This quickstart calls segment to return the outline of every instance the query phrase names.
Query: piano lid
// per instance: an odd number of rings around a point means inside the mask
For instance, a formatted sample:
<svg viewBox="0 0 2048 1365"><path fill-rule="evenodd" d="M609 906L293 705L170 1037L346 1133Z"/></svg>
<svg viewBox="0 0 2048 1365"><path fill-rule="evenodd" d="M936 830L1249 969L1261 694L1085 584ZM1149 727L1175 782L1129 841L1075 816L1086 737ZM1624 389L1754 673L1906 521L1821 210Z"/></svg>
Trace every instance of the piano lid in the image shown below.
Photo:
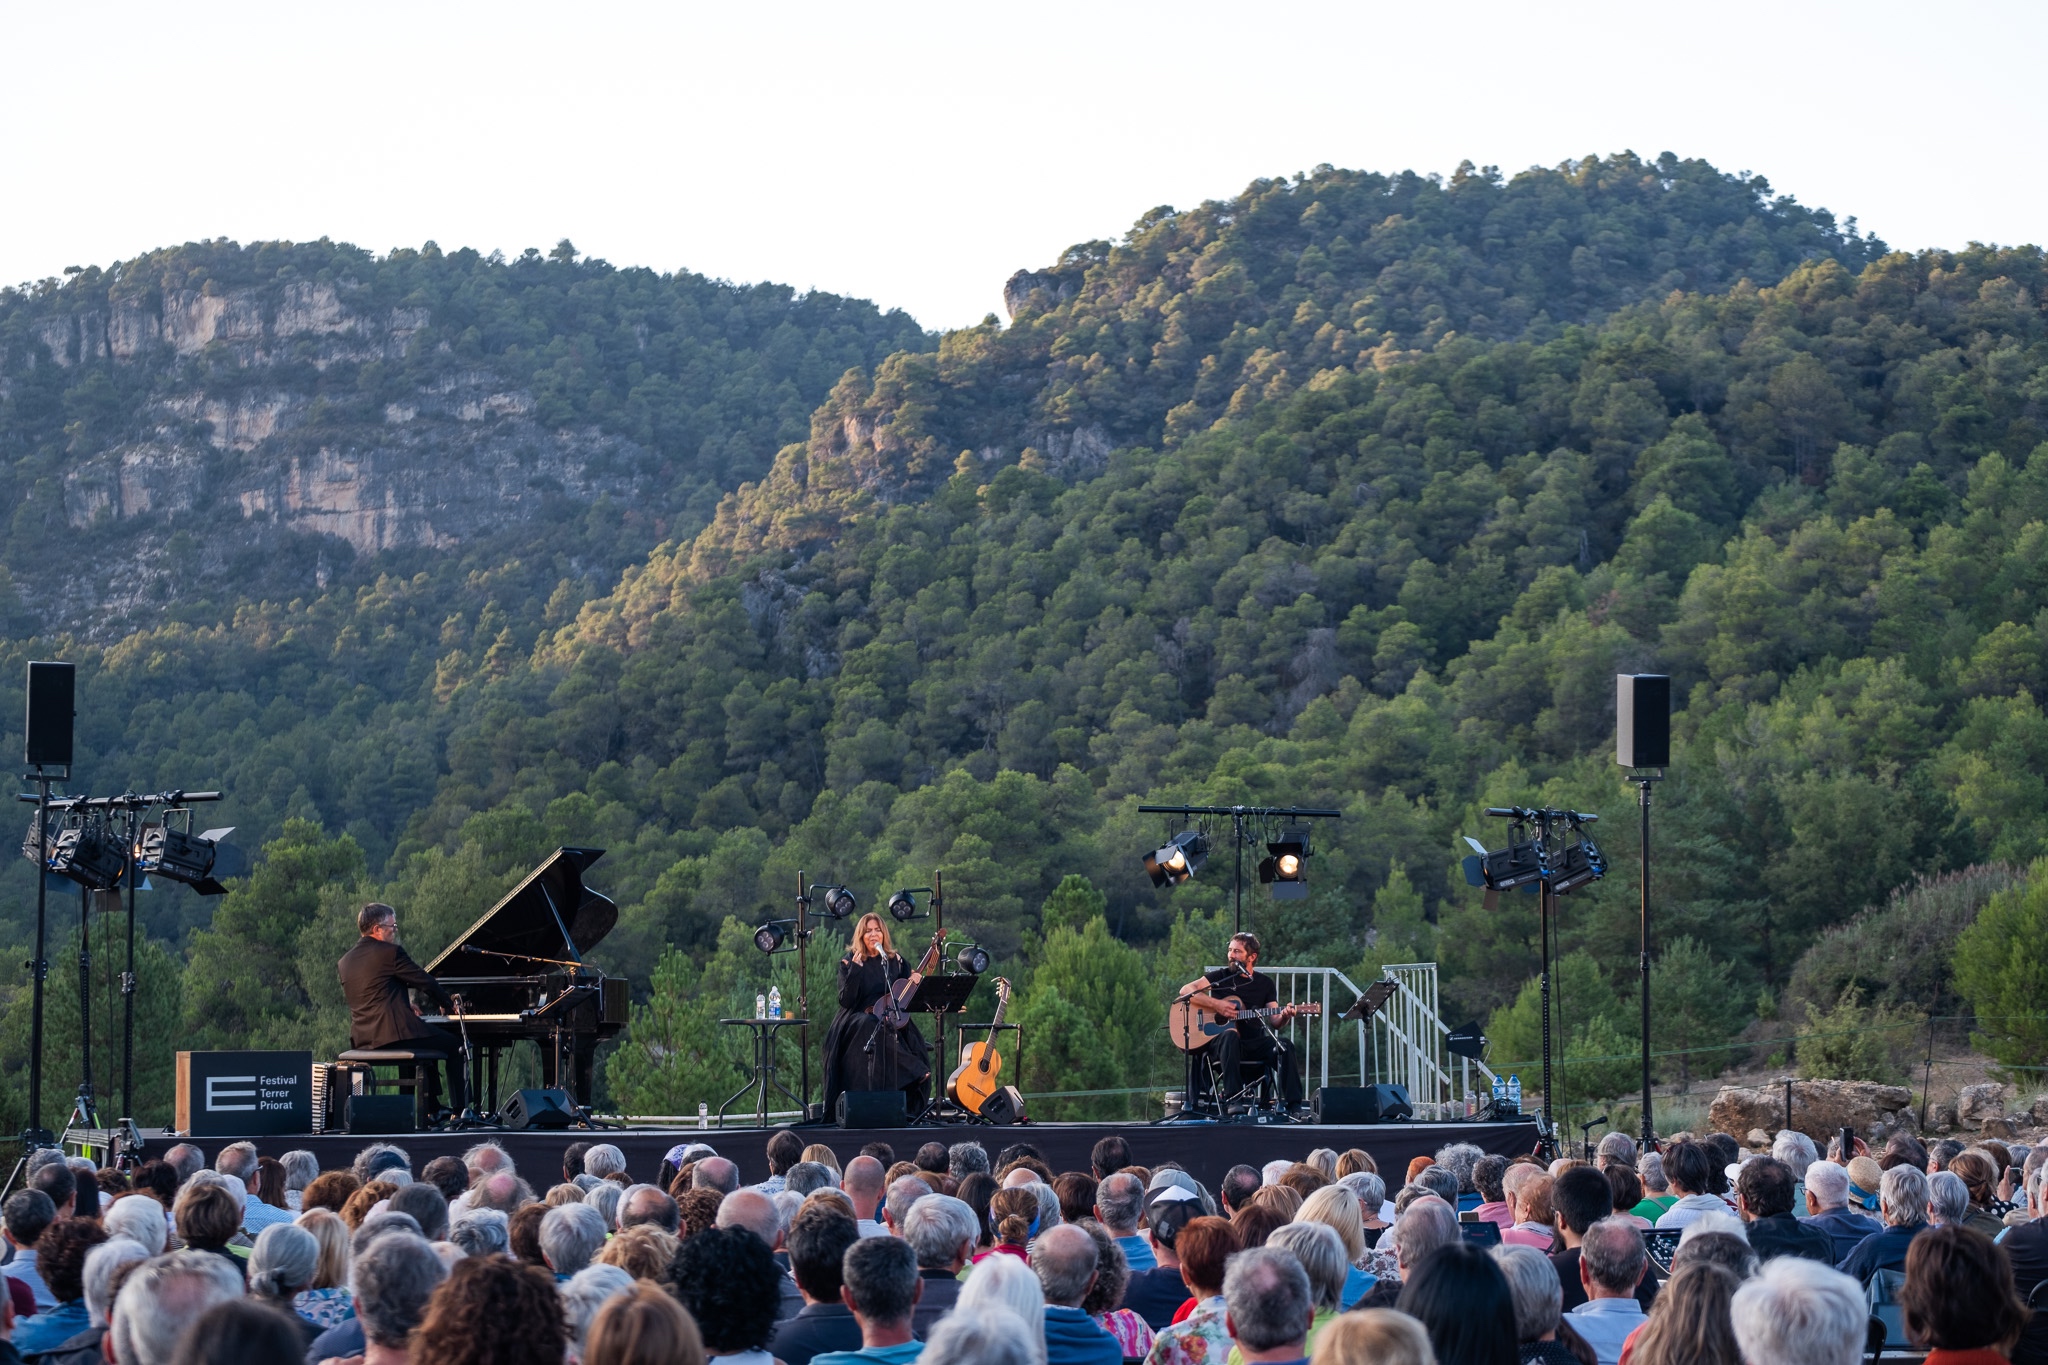
<svg viewBox="0 0 2048 1365"><path fill-rule="evenodd" d="M466 946L516 956L575 961L606 937L617 920L617 908L610 899L583 886L582 874L604 854L602 849L564 847L557 850L501 900L447 946L425 969L431 974L490 974L519 970L519 963L461 952ZM543 971L547 964L535 960L531 970Z"/></svg>

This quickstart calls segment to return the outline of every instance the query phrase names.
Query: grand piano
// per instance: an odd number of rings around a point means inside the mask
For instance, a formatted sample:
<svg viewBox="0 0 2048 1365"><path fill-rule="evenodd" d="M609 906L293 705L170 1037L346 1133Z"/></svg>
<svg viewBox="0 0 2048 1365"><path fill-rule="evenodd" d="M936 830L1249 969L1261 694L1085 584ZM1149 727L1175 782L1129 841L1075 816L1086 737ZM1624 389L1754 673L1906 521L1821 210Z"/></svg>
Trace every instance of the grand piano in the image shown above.
<svg viewBox="0 0 2048 1365"><path fill-rule="evenodd" d="M604 975L583 963L583 955L603 940L617 922L617 908L611 900L583 885L583 875L605 852L599 849L562 846L424 968L466 1003L462 1018L432 1012L422 1017L460 1037L464 1027L478 1062L477 1090L492 1110L497 1109L499 1059L507 1048L527 1040L538 1045L544 1085L570 1090L580 1105L590 1105L594 1054L599 1042L620 1032L629 1018L628 980Z"/></svg>

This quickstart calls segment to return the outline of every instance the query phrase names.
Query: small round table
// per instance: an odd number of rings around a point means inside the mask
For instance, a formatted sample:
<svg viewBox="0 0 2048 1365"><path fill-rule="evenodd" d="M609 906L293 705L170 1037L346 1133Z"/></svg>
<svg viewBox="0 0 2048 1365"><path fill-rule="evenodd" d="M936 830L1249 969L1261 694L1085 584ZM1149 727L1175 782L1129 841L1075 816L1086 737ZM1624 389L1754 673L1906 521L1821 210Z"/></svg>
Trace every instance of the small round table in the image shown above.
<svg viewBox="0 0 2048 1365"><path fill-rule="evenodd" d="M809 1024L806 1018L727 1018L719 1021L722 1026L744 1027L752 1031L753 1057L750 1079L718 1108L718 1124L722 1129L727 1109L750 1091L756 1094L754 1116L758 1127L768 1127L769 1090L771 1086L787 1098L800 1114L807 1108L805 1102L787 1090L776 1077L775 1044L778 1030L788 1027L801 1027Z"/></svg>

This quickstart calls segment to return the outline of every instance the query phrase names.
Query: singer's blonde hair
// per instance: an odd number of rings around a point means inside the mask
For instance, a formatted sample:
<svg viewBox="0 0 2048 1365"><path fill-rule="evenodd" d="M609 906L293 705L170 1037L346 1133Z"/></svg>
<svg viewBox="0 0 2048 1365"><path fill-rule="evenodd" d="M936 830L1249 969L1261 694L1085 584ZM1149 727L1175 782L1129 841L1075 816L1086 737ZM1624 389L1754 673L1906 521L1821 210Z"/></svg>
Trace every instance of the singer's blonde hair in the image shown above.
<svg viewBox="0 0 2048 1365"><path fill-rule="evenodd" d="M861 916L854 927L851 957L855 962L864 964L872 960L866 950L866 935L870 922L881 929L883 943L882 956L892 958L897 956L892 937L885 921L876 913L870 912Z"/></svg>

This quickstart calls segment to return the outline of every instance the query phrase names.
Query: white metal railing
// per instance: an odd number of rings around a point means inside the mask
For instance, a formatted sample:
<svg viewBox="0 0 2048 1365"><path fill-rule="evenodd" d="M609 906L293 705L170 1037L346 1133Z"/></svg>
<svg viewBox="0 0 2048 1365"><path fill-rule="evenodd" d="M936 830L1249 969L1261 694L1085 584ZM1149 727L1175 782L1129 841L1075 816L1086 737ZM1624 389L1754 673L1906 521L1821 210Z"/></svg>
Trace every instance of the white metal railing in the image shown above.
<svg viewBox="0 0 2048 1365"><path fill-rule="evenodd" d="M1362 994L1343 972L1329 967L1260 967L1261 973L1274 979L1280 1004L1313 1003L1321 1006L1319 1019L1296 1019L1288 1024L1286 1034L1298 1049L1301 1073L1308 1088L1330 1085L1331 1028L1334 1016L1349 1008L1351 1000L1338 1003L1332 1000L1332 984L1340 983L1350 990L1352 999ZM1366 1061L1365 1031L1361 1021L1350 1021L1356 1035L1358 1076L1364 1085Z"/></svg>
<svg viewBox="0 0 2048 1365"><path fill-rule="evenodd" d="M1450 1029L1440 1018L1436 963L1413 963L1384 965L1381 979L1393 985L1395 991L1373 1016L1374 1063L1376 1075L1405 1087L1419 1118L1441 1119L1466 1116L1474 1096L1472 1073L1475 1068L1483 1078L1486 1094L1480 1101L1490 1097L1495 1075L1483 1062L1457 1057L1455 1076L1450 1068L1452 1059L1445 1042Z"/></svg>

